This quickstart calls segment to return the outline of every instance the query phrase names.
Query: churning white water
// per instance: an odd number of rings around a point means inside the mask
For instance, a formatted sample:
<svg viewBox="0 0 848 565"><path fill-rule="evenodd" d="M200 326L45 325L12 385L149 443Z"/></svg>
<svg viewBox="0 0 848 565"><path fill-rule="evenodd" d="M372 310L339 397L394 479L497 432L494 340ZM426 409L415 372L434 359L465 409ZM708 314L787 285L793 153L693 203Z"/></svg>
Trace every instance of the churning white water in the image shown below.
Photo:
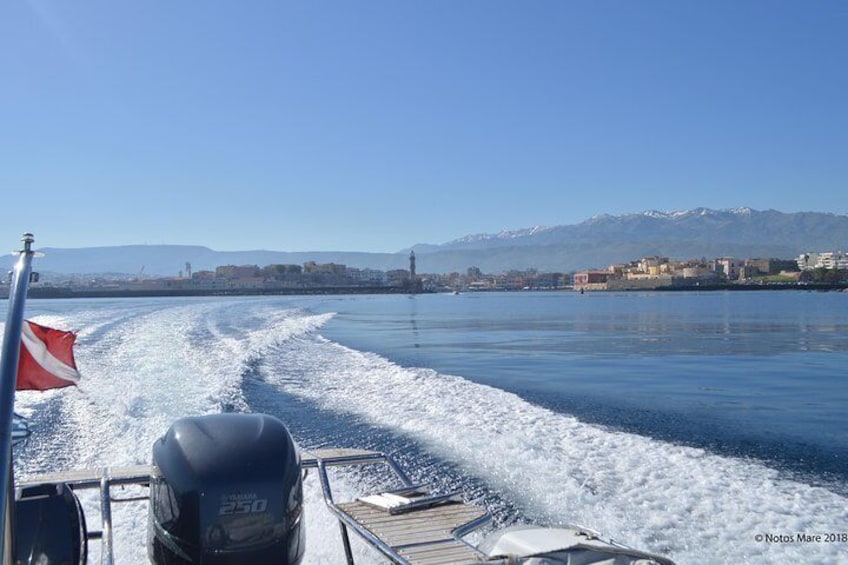
<svg viewBox="0 0 848 565"><path fill-rule="evenodd" d="M322 337L321 329L333 316L287 306L285 299L130 300L61 302L30 301L28 316L37 322L79 331L77 361L84 378L78 389L18 394L17 409L30 417L34 436L15 453L18 477L52 470L149 463L152 443L179 417L230 410L253 411L243 387L246 376L260 379L285 399L400 436L490 488L514 507L519 521L584 524L629 545L666 554L681 563L837 562L845 557L846 543L767 543L754 540L758 534L837 533L848 525L848 500L828 490L788 479L762 464L591 425L531 404L511 393L419 367L403 367L375 354L351 349ZM318 483L313 476L306 483L307 563L343 563L337 524L323 507ZM142 502L114 508L117 563L145 563L146 506ZM337 499L352 497L361 485L342 479L336 490ZM92 498L83 497L90 525L100 516ZM358 562L377 562L374 553L357 543ZM363 438L351 435L349 447L361 447ZM91 543L91 562L99 560L97 543ZM286 413L274 414L286 421Z"/></svg>

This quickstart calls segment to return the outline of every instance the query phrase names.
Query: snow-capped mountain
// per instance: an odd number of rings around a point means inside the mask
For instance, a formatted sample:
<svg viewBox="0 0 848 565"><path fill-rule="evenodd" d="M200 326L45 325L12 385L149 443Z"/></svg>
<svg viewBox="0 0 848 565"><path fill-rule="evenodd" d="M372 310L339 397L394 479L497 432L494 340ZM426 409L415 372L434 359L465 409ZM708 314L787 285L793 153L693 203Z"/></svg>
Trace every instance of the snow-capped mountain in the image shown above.
<svg viewBox="0 0 848 565"><path fill-rule="evenodd" d="M651 210L633 214L595 216L577 224L503 231L498 233L467 236L441 245L428 247L419 261L421 268L429 262L455 270L463 270L462 265L475 265L484 270L518 269L531 267L546 270L568 271L577 269L598 268L651 255L662 255L677 258L719 257L730 256L742 258L767 257L790 259L807 250L848 250L848 216L828 213L810 212L786 213L773 210L759 211L744 207L721 210L702 208L679 211L663 211Z"/></svg>
<svg viewBox="0 0 848 565"><path fill-rule="evenodd" d="M468 235L453 241L449 243L469 243L494 240L514 240L520 238L538 234L554 228L542 226L535 226L535 227L517 230L504 230L495 234L476 234Z"/></svg>
<svg viewBox="0 0 848 565"><path fill-rule="evenodd" d="M772 210L759 211L742 207L723 210L703 208L680 211L660 211L654 210L622 215L601 215L592 217L579 224L505 231L494 234L480 234L461 238L436 247L440 250L448 249L502 247L534 245L566 245L603 240L611 244L618 242L624 244L640 241L668 240L670 246L669 255L684 242L746 244L756 249L765 246L783 245L793 253L812 248L848 247L848 216L814 212L784 213Z"/></svg>

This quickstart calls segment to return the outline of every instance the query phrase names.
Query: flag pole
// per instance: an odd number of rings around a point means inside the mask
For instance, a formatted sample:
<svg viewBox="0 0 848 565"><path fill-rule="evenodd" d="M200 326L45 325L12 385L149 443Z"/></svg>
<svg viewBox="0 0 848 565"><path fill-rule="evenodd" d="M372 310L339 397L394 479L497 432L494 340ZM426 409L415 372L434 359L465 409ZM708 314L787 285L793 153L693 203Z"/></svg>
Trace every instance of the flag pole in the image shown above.
<svg viewBox="0 0 848 565"><path fill-rule="evenodd" d="M2 344L2 353L0 369L0 458L0 525L0 531L4 532L0 540L0 554L3 563L11 563L13 556L12 519L12 509L14 503L12 477L12 445L11 432L14 410L14 403L25 303L31 275L34 237L29 232L22 236L23 248L19 253L19 259L14 269L9 294L7 317Z"/></svg>

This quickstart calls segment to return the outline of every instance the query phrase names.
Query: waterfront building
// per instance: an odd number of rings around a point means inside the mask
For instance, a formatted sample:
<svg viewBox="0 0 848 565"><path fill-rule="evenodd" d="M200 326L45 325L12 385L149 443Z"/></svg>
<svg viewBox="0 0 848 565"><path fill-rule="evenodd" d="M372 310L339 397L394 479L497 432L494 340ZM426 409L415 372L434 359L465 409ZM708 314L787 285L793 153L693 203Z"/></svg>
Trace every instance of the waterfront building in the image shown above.
<svg viewBox="0 0 848 565"><path fill-rule="evenodd" d="M410 273L405 269L396 269L385 272L390 285L393 286L405 286L409 284L410 278Z"/></svg>
<svg viewBox="0 0 848 565"><path fill-rule="evenodd" d="M607 290L607 282L610 277L610 273L601 271L589 271L583 272L575 273L573 277L573 285L575 290Z"/></svg>
<svg viewBox="0 0 848 565"><path fill-rule="evenodd" d="M798 268L802 271L820 268L831 269L848 269L848 254L841 252L808 252L800 255L797 259Z"/></svg>
<svg viewBox="0 0 848 565"><path fill-rule="evenodd" d="M388 278L385 272L380 270L365 268L366 269L348 268L347 271L347 276L352 280L358 283L370 285L382 285L388 282Z"/></svg>
<svg viewBox="0 0 848 565"><path fill-rule="evenodd" d="M259 267L256 265L244 265L238 266L232 265L218 266L215 273L217 278L233 279L237 279L254 277L259 275L260 271Z"/></svg>
<svg viewBox="0 0 848 565"><path fill-rule="evenodd" d="M743 260L732 258L722 258L717 260L717 270L725 275L728 280L737 280L745 265Z"/></svg>

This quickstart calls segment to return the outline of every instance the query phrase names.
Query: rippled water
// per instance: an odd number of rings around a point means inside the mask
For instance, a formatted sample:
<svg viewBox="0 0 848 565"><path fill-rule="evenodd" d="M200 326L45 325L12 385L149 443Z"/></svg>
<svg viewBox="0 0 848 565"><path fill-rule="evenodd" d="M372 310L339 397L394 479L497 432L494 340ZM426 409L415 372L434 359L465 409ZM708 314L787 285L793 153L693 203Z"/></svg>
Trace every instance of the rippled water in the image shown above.
<svg viewBox="0 0 848 565"><path fill-rule="evenodd" d="M16 454L18 476L54 469L149 462L151 444L176 417L228 410L270 412L287 423L301 446L361 446L394 453L413 476L460 488L493 511L498 522L580 522L637 547L666 553L680 562L760 563L766 561L836 562L845 555L846 544L795 545L755 542L757 533L825 533L846 525L845 410L848 391L844 378L848 347L845 317L848 295L833 293L765 293L599 294L534 293L392 296L30 301L27 315L38 322L79 330L77 358L85 379L78 390L18 394L18 409L30 415L35 436ZM317 485L307 486L308 563L342 562L337 529L320 503ZM116 512L119 563L144 562L145 511L131 505ZM378 477L342 476L339 497L376 487ZM373 562L375 557L358 546L360 561Z"/></svg>

